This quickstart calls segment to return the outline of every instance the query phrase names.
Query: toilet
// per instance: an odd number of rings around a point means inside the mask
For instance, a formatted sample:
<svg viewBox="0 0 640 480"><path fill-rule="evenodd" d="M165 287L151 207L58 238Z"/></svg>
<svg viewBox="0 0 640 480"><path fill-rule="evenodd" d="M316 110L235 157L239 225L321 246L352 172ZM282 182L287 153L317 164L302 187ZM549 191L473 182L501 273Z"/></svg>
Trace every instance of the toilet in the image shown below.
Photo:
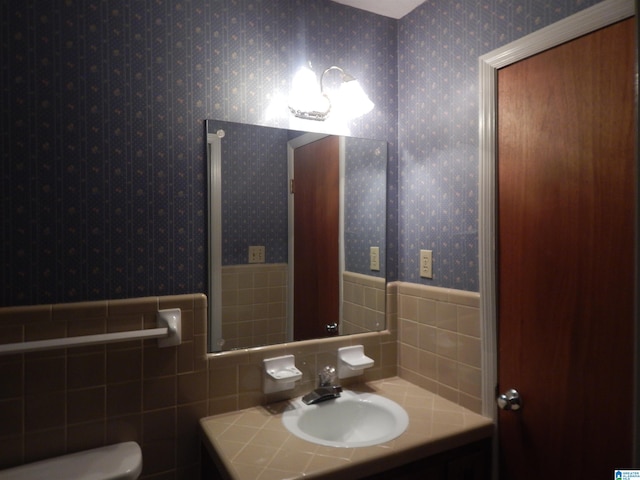
<svg viewBox="0 0 640 480"><path fill-rule="evenodd" d="M116 444L36 462L5 470L0 471L0 480L34 480L38 479L57 480L136 480L142 472L142 454L139 445L135 442L124 442Z"/></svg>

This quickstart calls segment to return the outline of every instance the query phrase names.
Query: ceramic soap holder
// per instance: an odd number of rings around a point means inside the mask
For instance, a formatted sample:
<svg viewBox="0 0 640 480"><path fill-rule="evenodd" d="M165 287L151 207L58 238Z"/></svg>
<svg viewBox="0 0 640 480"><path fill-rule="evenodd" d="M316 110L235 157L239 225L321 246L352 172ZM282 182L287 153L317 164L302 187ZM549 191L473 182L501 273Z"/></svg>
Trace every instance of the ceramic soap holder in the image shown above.
<svg viewBox="0 0 640 480"><path fill-rule="evenodd" d="M302 378L302 372L296 368L294 355L286 355L263 360L264 365L263 390L265 394L289 390L295 388L295 382Z"/></svg>
<svg viewBox="0 0 640 480"><path fill-rule="evenodd" d="M362 345L357 345L355 346L343 347L338 349L338 378L342 379L357 376L363 374L364 369L372 367L375 361L364 354L364 349Z"/></svg>

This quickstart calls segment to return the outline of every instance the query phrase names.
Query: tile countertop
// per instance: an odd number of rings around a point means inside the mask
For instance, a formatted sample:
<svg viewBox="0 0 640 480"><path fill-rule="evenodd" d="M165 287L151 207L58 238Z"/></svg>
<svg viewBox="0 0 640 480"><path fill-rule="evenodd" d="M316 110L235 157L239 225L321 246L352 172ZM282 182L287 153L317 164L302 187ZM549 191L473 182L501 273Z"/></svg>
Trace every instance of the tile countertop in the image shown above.
<svg viewBox="0 0 640 480"><path fill-rule="evenodd" d="M200 420L203 441L212 458L216 458L227 470L228 477L234 480L265 480L311 478L352 479L354 475L363 476L373 474L473 442L491 437L493 432L492 421L397 377L348 386L348 390L373 392L393 400L405 408L409 416L409 426L402 435L391 441L371 447L343 448L322 446L300 439L289 432L282 423L281 414L289 402L285 401L259 407L207 417Z"/></svg>

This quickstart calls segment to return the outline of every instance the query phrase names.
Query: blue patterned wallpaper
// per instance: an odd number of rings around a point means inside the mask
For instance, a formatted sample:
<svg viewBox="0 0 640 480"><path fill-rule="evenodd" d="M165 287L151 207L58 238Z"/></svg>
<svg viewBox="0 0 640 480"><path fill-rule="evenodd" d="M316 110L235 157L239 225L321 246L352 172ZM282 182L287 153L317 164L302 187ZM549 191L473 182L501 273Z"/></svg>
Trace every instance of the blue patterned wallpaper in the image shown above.
<svg viewBox="0 0 640 480"><path fill-rule="evenodd" d="M398 182L399 278L405 281L472 291L478 291L478 63L478 57L514 40L594 4L595 0L513 0L466 0L450 1L429 0L399 21L398 59L399 85L399 175ZM419 249L433 249L433 280L419 279Z"/></svg>
<svg viewBox="0 0 640 480"><path fill-rule="evenodd" d="M345 271L384 278L386 271L386 196L385 189L387 182L387 147L386 142L350 137L345 138L344 225ZM378 246L380 250L380 271L370 270L370 246Z"/></svg>
<svg viewBox="0 0 640 480"><path fill-rule="evenodd" d="M399 22L324 0L95 0L56 2L5 0L0 4L2 116L0 234L2 264L0 306L200 292L206 292L205 151L203 119L210 118L288 128L290 118L277 102L285 97L294 71L308 60L318 70L337 63L358 78L376 105L374 111L348 125L352 135L389 141L388 248L388 278L417 282L417 250L426 247L434 249L434 285L477 291L477 56L593 4L594 0L501 0L429 1Z"/></svg>
<svg viewBox="0 0 640 480"><path fill-rule="evenodd" d="M250 245L265 246L265 263L288 263L288 189L287 154L288 130L253 126L244 124L212 121L215 130L222 128L226 135L221 139L222 210L222 265L235 265L248 263L248 249Z"/></svg>
<svg viewBox="0 0 640 480"><path fill-rule="evenodd" d="M99 0L52 2L6 0L1 3L0 28L2 68L2 141L0 231L2 261L0 305L17 305L202 292L207 291L205 153L203 119L211 118L273 126L289 126L288 110L276 101L286 97L294 71L310 60L317 70L336 64L358 77L376 105L375 111L348 126L353 135L389 140L395 146L397 126L397 22L325 0ZM397 156L392 146L393 171L397 172Z"/></svg>

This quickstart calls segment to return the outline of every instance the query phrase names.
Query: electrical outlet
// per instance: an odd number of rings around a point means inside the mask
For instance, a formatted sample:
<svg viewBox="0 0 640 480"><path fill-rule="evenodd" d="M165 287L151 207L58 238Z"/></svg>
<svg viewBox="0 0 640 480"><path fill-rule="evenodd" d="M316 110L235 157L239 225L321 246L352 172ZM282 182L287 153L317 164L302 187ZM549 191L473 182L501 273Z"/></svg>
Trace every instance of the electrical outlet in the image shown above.
<svg viewBox="0 0 640 480"><path fill-rule="evenodd" d="M248 263L265 263L265 246L249 246L249 254Z"/></svg>
<svg viewBox="0 0 640 480"><path fill-rule="evenodd" d="M375 271L379 271L380 269L380 264L379 247L375 246L371 246L370 249L370 270Z"/></svg>
<svg viewBox="0 0 640 480"><path fill-rule="evenodd" d="M420 250L420 277L425 278L433 278L432 271L432 250Z"/></svg>

